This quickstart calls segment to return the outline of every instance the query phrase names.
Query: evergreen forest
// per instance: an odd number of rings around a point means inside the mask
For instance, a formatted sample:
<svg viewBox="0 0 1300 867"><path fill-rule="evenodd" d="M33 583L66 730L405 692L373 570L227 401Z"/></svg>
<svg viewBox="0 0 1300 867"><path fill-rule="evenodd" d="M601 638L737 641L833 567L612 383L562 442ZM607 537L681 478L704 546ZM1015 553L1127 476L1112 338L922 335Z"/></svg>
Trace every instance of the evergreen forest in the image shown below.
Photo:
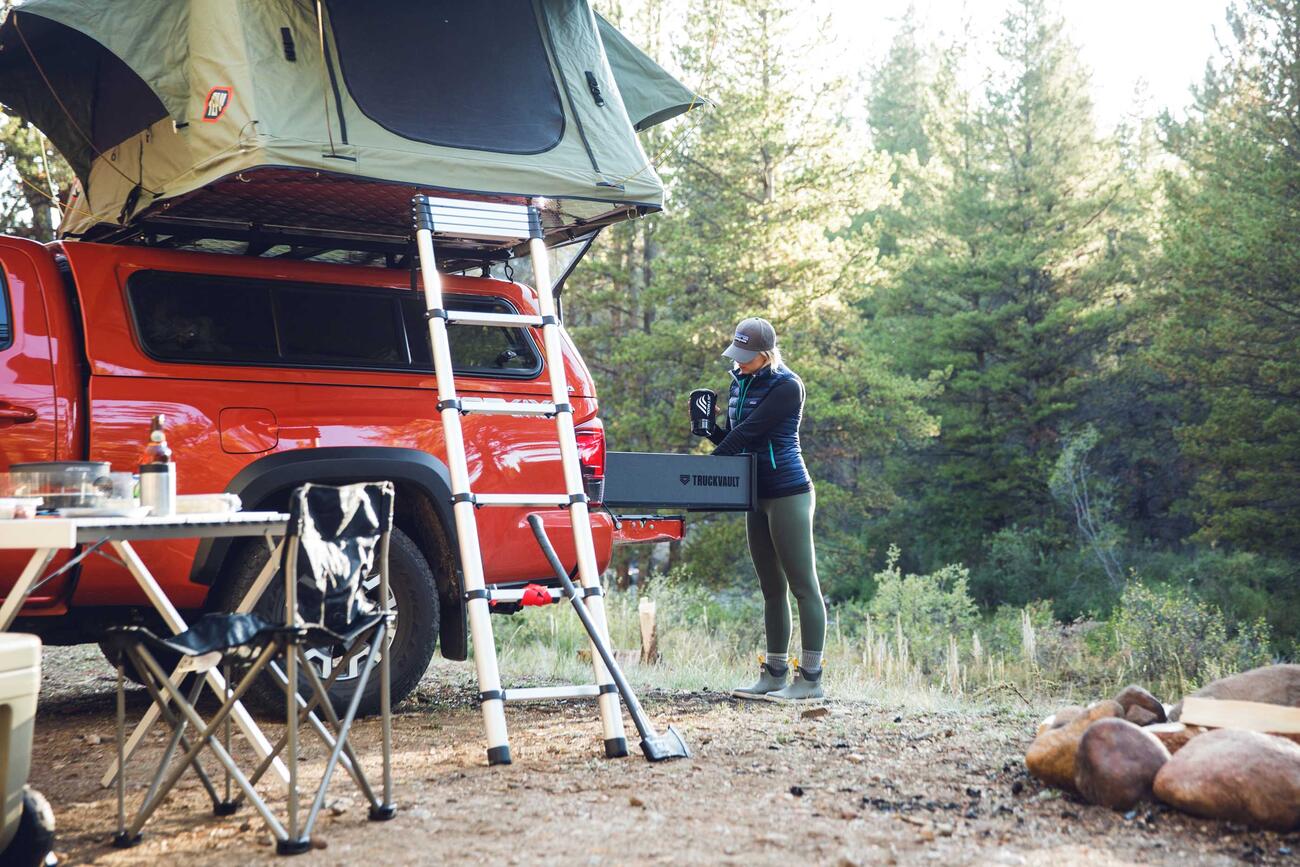
<svg viewBox="0 0 1300 867"><path fill-rule="evenodd" d="M905 18L886 53L856 76L809 76L807 63L834 22L820 5L781 0L625 0L596 6L710 103L642 136L647 154L668 183L670 210L604 230L562 290L567 325L597 379L604 421L613 450L708 452L690 432L685 398L694 387L728 388L723 350L738 319L762 315L775 323L786 362L808 386L801 441L817 489L817 566L834 617L939 618L949 627L1024 621L1055 630L1088 623L1133 638L1178 632L1176 652L1215 658L1225 668L1300 656L1300 0L1235 0L1226 9L1188 110L1172 113L1153 105L1110 129L1098 123L1085 62L1059 9L1048 0L1008 0L996 34L934 36ZM612 567L617 584L690 583L738 606L758 593L740 516L691 515L686 540L663 552L621 548ZM68 170L32 127L0 114L0 231L48 240L56 227L47 199L68 187Z"/></svg>

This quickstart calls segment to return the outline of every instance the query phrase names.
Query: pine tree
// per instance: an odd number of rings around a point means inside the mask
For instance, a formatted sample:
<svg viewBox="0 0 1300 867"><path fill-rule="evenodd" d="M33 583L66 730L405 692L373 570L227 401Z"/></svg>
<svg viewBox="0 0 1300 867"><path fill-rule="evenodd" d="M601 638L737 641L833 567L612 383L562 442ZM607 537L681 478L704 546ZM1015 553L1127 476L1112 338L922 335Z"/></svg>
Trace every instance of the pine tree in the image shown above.
<svg viewBox="0 0 1300 867"><path fill-rule="evenodd" d="M10 234L44 241L53 240L55 229L55 202L72 181L72 170L38 130L20 118L6 114L0 105L0 234ZM10 0L0 0L0 21L4 20L13 4Z"/></svg>
<svg viewBox="0 0 1300 867"><path fill-rule="evenodd" d="M891 168L890 181L896 192L896 199L857 220L855 225L869 224L879 236L878 246L882 257L891 257L899 252L898 236L906 230L905 214L920 203L903 179L928 162L931 154L930 130L936 91L936 76L933 70L931 53L918 43L917 14L914 6L909 5L885 58L868 78L867 121L873 149L889 158Z"/></svg>
<svg viewBox="0 0 1300 867"><path fill-rule="evenodd" d="M1300 3L1295 0L1247 0L1230 10L1228 18L1234 41L1221 65L1208 71L1189 121L1166 124L1169 146L1184 162L1185 171L1169 173L1164 221L1167 291L1162 300L1167 314L1158 337L1156 359L1171 376L1188 386L1199 401L1199 414L1179 432L1179 442L1198 475L1191 502L1202 540L1294 556L1300 552L1300 246L1300 144Z"/></svg>
<svg viewBox="0 0 1300 867"><path fill-rule="evenodd" d="M930 155L930 144L927 129L927 111L931 97L930 59L918 40L917 13L914 5L908 5L884 61L872 72L869 80L868 123L872 136L872 144L878 151L893 155L915 154L921 164L927 163Z"/></svg>
<svg viewBox="0 0 1300 867"><path fill-rule="evenodd" d="M35 127L16 117L6 115L0 109L0 234L10 234L45 241L53 239L56 226L54 203L71 182L72 172L58 153Z"/></svg>
<svg viewBox="0 0 1300 867"><path fill-rule="evenodd" d="M921 491L913 507L897 517L910 521L909 538L922 540L928 562L977 557L982 538L1005 527L1055 523L1047 478L1065 432L1098 374L1098 361L1123 320L1122 303L1132 292L1131 262L1121 243L1124 188L1117 149L1094 131L1085 70L1058 17L1042 0L1015 0L1006 16L996 48L1000 60L979 103L949 86L930 138L932 157L907 180L919 198L902 236L903 251L877 327L882 339L895 341L906 369L917 375L932 370L944 389L932 406L941 419L939 446L898 468L897 487Z"/></svg>
<svg viewBox="0 0 1300 867"><path fill-rule="evenodd" d="M711 387L724 394L729 383L721 355L739 319L762 315L775 323L788 364L806 380L809 396L804 425L805 452L819 486L819 548L829 574L837 571L836 550L855 572L867 572L856 545L865 511L886 504L889 496L871 467L900 442L914 440L933 427L916 403L926 386L899 376L862 341L858 303L879 276L874 232L852 229L851 219L890 198L886 163L871 154L838 114L848 90L842 80L819 81L798 59L816 57L817 33L804 45L793 31L805 7L790 0L697 1L691 7L680 52L683 75L716 104L682 120L689 132L669 142L660 169L669 185L671 211L637 225L657 224L648 235L630 227L610 235L572 283L571 320L596 374L614 447L680 451L709 449L689 434L683 398L694 387ZM747 567L742 527L728 519L693 522L690 532L692 567L700 574L725 582Z"/></svg>

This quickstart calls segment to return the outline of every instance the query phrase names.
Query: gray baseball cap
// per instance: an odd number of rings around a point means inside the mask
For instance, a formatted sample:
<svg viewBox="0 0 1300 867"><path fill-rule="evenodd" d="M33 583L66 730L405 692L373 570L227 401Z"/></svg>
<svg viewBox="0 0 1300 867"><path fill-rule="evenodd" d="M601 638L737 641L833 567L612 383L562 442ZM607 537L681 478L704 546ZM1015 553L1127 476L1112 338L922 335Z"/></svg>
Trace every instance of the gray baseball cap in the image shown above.
<svg viewBox="0 0 1300 867"><path fill-rule="evenodd" d="M770 322L761 318L747 318L739 323L736 327L732 342L721 355L742 364L752 361L760 352L774 349L776 345L776 333Z"/></svg>

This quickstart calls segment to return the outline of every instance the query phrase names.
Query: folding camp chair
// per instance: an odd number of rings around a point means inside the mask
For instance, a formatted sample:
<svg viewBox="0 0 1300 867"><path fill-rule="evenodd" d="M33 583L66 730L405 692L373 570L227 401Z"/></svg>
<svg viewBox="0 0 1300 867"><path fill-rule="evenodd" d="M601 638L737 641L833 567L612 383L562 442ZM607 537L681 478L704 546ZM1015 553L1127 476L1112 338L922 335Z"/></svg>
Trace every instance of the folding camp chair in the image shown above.
<svg viewBox="0 0 1300 867"><path fill-rule="evenodd" d="M390 481L342 486L306 485L293 492L281 567L285 593L285 620L278 624L256 614L205 614L184 633L164 638L138 626L110 629L105 642L117 666L118 762L125 767L125 662L131 661L172 734L138 811L128 824L125 803L125 772L117 773L118 817L115 845L126 848L139 842L142 828L187 769L192 768L210 797L215 815L231 815L243 796L257 809L276 839L280 855L306 852L335 768L341 764L370 803L370 820L393 818L388 641L392 618L388 602L388 555L394 495ZM285 694L286 731L250 776L241 771L231 753L231 710L258 677L269 673ZM379 667L383 771L382 800L376 797L349 742L349 733L367 683L375 667ZM305 821L299 820L299 732L305 723L331 751ZM205 671L218 664L227 670L221 707L206 722L194 707L205 681L196 677L187 689L178 685L184 671ZM288 765L287 822L282 825L255 787L282 750ZM327 691L361 651L368 650L351 702L340 720ZM312 648L341 649L342 658L324 682L305 655ZM206 746L224 768L224 789L221 793L198 759ZM380 579L378 608L364 596L363 581L377 567ZM154 655L159 651L181 656L174 683ZM239 667L238 682L231 681L231 667Z"/></svg>

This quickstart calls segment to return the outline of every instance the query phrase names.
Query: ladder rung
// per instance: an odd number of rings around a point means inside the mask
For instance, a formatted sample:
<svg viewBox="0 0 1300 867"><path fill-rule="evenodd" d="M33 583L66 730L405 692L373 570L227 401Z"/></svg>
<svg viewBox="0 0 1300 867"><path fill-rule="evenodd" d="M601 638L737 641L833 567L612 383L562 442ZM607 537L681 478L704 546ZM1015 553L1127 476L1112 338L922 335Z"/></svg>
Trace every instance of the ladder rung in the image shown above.
<svg viewBox="0 0 1300 867"><path fill-rule="evenodd" d="M500 327L514 327L539 326L543 324L542 317L537 315L511 314L466 311L446 310L448 323Z"/></svg>
<svg viewBox="0 0 1300 867"><path fill-rule="evenodd" d="M546 700L580 698L597 698L600 694L600 689L596 684L555 687L545 687L510 689L504 690L506 702Z"/></svg>
<svg viewBox="0 0 1300 867"><path fill-rule="evenodd" d="M536 218L535 212L526 205L422 196L417 198L414 204L418 228L428 228L435 234L462 237L507 240L521 240L532 236Z"/></svg>
<svg viewBox="0 0 1300 867"><path fill-rule="evenodd" d="M500 399L469 399L461 398L461 409L463 413L487 415L540 416L553 416L556 412L556 405L551 402L540 402L508 401Z"/></svg>
<svg viewBox="0 0 1300 867"><path fill-rule="evenodd" d="M474 494L474 502L480 506L566 506L570 505L570 497L566 494Z"/></svg>

